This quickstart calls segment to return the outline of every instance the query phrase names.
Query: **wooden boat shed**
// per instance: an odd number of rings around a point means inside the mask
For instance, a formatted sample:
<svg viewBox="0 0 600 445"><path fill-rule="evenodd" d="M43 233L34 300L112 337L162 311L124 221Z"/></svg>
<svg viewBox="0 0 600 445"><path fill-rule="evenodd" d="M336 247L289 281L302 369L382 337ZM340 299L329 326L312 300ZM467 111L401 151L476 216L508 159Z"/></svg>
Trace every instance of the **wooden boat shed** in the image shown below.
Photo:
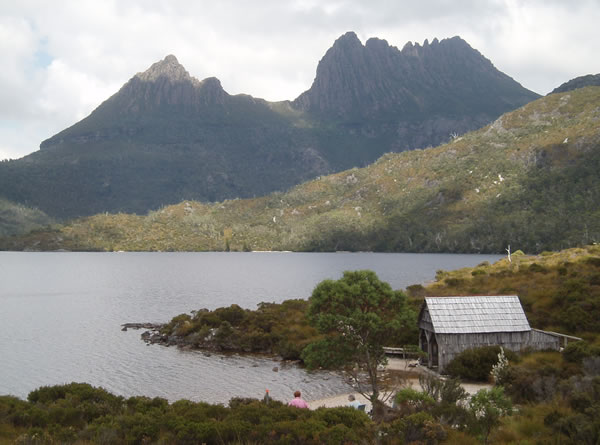
<svg viewBox="0 0 600 445"><path fill-rule="evenodd" d="M427 354L427 366L442 373L450 361L460 353L467 349L493 345L499 345L514 352L527 349L540 350L560 350L561 339L573 338L556 333L543 331L531 328L524 312L518 296L470 296L468 297L426 297L420 311L418 322L420 332L419 345Z"/></svg>

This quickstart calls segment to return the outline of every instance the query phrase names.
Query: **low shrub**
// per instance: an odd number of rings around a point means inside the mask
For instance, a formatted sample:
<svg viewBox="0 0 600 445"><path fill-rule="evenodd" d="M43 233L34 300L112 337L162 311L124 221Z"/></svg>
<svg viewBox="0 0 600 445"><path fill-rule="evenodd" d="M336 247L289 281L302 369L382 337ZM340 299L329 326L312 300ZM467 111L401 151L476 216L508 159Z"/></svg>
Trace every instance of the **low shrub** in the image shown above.
<svg viewBox="0 0 600 445"><path fill-rule="evenodd" d="M563 350L562 354L565 361L572 363L581 364L584 359L591 357L600 355L600 347L593 345L583 341L576 341L568 344L566 348Z"/></svg>
<svg viewBox="0 0 600 445"><path fill-rule="evenodd" d="M433 416L425 412L419 412L395 419L390 425L388 435L397 437L402 441L398 443L413 443L436 444L445 439L448 435L441 425L437 422Z"/></svg>
<svg viewBox="0 0 600 445"><path fill-rule="evenodd" d="M425 392L418 391L412 388L404 388L397 392L394 400L396 405L400 407L402 412L407 413L411 413L411 412L428 410L436 404L436 400L430 395Z"/></svg>
<svg viewBox="0 0 600 445"><path fill-rule="evenodd" d="M312 410L295 408L274 400L265 403L255 399L232 399L228 407L200 402L182 400L169 404L165 399L142 397L122 398L86 384L77 384L41 388L29 394L32 401L24 401L8 396L0 397L0 443L44 444L65 443L108 443L117 445L124 444L163 443L192 444L205 443L262 443L266 444L285 443L319 444L324 443L371 443L374 437L374 424L366 413L347 407ZM107 407L104 411L98 410L95 415L90 415L90 402ZM97 399L85 398L96 393ZM115 400L120 403L102 404ZM10 432L10 436L3 436L3 432Z"/></svg>
<svg viewBox="0 0 600 445"><path fill-rule="evenodd" d="M585 260L587 263L596 267L600 267L600 257L594 256L595 257L589 256L591 257L587 257Z"/></svg>
<svg viewBox="0 0 600 445"><path fill-rule="evenodd" d="M419 284L413 284L415 285L411 285L406 288L407 294L412 297L420 297L426 295L426 290L423 285Z"/></svg>
<svg viewBox="0 0 600 445"><path fill-rule="evenodd" d="M450 286L457 287L465 283L465 280L461 278L457 278L451 277L453 278L446 278L444 281L446 285Z"/></svg>
<svg viewBox="0 0 600 445"><path fill-rule="evenodd" d="M544 273L544 274L549 272L549 270L545 267L537 263L533 263L529 266L528 271L536 273Z"/></svg>
<svg viewBox="0 0 600 445"><path fill-rule="evenodd" d="M307 300L287 300L281 303L259 303L257 310L247 310L235 305L210 311L206 309L192 311L193 317L187 314L181 314L175 317L160 330L166 337L177 336L177 344L203 348L243 352L277 353L284 359L295 360L299 359L305 346L320 337L316 330L309 325L305 315L308 307Z"/></svg>
<svg viewBox="0 0 600 445"><path fill-rule="evenodd" d="M453 377L478 381L489 381L492 368L498 361L498 355L501 350L500 346L487 346L485 347L468 349L459 354L450 362L446 368L446 372ZM509 361L517 361L517 355L513 352L505 349L505 354Z"/></svg>

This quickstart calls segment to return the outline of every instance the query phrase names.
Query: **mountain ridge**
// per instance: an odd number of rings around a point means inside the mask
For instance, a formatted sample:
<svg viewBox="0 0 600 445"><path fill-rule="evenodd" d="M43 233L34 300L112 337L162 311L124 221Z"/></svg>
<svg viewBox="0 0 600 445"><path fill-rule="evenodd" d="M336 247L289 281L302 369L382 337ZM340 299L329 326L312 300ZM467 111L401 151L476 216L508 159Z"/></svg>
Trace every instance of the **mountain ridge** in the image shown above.
<svg viewBox="0 0 600 445"><path fill-rule="evenodd" d="M143 214L150 210L186 199L211 202L235 198L247 198L284 190L312 178L353 167L368 165L384 153L436 145L449 139L451 135L475 129L537 96L494 68L490 62L458 37L404 48L406 55L383 40L369 39L364 46L355 34L349 33L339 38L319 64L313 87L294 101L270 102L247 95L229 95L216 78L194 79L172 54L134 76L87 117L43 142L40 150L21 159L0 164L0 189L4 198L31 207L36 207L53 217L70 218L104 212L131 212ZM324 106L315 111L312 101L322 97ZM411 71L407 57L422 62ZM327 92L322 89L323 72L326 76ZM329 59L340 51L340 61Z"/></svg>
<svg viewBox="0 0 600 445"><path fill-rule="evenodd" d="M496 70L492 63L458 36L442 40L434 39L431 44L426 39L423 45L408 43L401 50L388 44L386 40L371 38L363 45L354 32L348 32L336 40L318 64L316 77L310 89L303 93L293 101L294 105L305 111L325 111L331 108L339 115L352 112L356 106L365 105L365 98L378 102L366 106L382 107L381 93L389 94L387 102L383 102L383 107L391 107L399 102L408 103L408 111L418 111L429 115L439 106L441 101L433 101L424 94L419 97L409 93L408 87L411 83L417 85L422 93L439 79L443 81L443 86L448 89L467 86L474 89L485 98L482 102L488 101L491 95L501 93L501 89L497 88L491 92L484 88L490 86L489 79L479 80L480 84L472 83L473 76L465 73L474 72L498 79L504 82L515 82L512 78ZM539 97L522 87L511 94L514 96ZM436 64L440 58L445 58L444 73ZM366 97L357 98L355 94L363 89ZM442 100L452 99L452 94L444 94ZM503 98L508 103L515 101L514 97ZM346 109L336 108L341 102ZM442 74L447 74L451 77L443 78Z"/></svg>
<svg viewBox="0 0 600 445"><path fill-rule="evenodd" d="M589 86L600 86L600 74L587 74L589 75L580 76L570 80L562 84L558 87L553 90L550 94L559 93L565 92L584 87Z"/></svg>

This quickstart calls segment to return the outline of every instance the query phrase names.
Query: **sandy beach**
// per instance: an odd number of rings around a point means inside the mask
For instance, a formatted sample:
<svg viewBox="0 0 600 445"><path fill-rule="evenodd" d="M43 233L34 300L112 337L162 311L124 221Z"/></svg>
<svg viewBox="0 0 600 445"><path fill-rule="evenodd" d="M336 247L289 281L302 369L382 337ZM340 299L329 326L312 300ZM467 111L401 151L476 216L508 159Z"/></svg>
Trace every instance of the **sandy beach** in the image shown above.
<svg viewBox="0 0 600 445"><path fill-rule="evenodd" d="M401 359L397 358L390 358L386 367L386 371L387 377L395 380L398 388L403 387L412 387L416 389L420 389L419 380L419 374L423 374L432 373L428 369L420 366L412 367L408 364L414 364L414 360ZM369 412L371 409L371 403L363 396L355 392L349 392L329 397L307 401L309 405L310 409L317 409L321 407L331 408L333 407L348 406L348 396L353 393L357 400L366 405L365 411ZM492 385L488 383L463 383L461 386L471 395L484 388L490 388Z"/></svg>

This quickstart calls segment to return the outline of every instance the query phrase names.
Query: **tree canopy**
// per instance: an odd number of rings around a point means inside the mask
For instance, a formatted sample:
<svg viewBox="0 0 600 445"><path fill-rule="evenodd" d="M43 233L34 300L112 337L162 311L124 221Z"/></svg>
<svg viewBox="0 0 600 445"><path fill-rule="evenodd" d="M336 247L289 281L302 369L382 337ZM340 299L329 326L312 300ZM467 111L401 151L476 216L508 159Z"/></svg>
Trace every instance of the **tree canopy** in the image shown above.
<svg viewBox="0 0 600 445"><path fill-rule="evenodd" d="M346 271L340 280L326 280L317 285L310 298L308 315L310 322L325 338L308 346L303 352L302 357L308 367L342 368L350 371L358 386L358 391L367 395L358 376L358 371L366 372L371 401L375 402L379 395L378 367L386 363L383 346L401 345L411 338L416 328L416 314L407 304L405 293L398 291L393 291L388 283L380 281L374 271L363 270L359 271Z"/></svg>

